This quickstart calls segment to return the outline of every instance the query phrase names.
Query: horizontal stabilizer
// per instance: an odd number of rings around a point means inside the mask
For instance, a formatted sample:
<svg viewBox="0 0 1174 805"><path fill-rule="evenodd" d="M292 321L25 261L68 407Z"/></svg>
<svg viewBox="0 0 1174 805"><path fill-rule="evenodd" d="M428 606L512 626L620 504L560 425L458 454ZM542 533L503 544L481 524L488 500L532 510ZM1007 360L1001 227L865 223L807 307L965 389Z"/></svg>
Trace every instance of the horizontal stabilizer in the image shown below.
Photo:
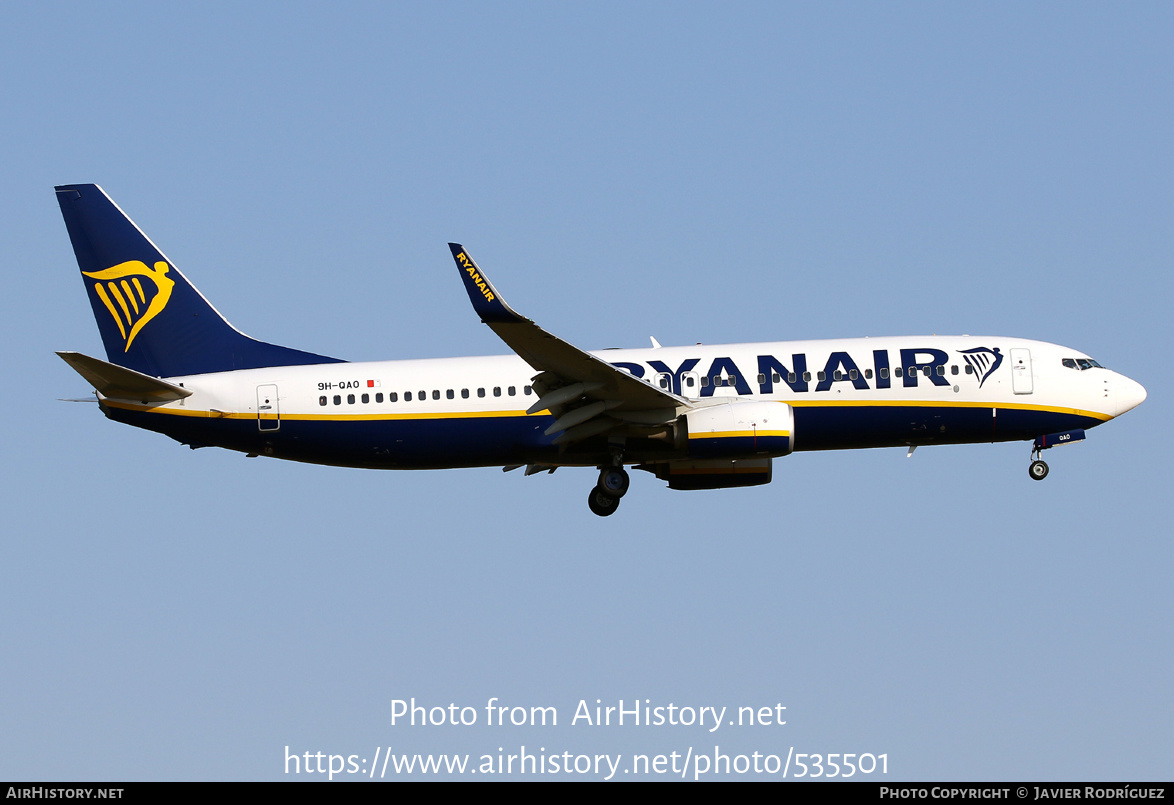
<svg viewBox="0 0 1174 805"><path fill-rule="evenodd" d="M56 353L98 391L102 395L107 398L162 403L189 397L193 392L187 389L129 369L76 352L61 351Z"/></svg>

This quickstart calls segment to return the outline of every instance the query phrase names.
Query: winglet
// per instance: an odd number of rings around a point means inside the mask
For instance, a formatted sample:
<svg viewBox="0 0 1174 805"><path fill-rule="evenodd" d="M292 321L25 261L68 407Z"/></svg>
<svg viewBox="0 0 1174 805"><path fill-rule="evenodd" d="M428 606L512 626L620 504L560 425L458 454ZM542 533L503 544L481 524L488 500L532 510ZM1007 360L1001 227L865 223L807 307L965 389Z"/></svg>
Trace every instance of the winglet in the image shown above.
<svg viewBox="0 0 1174 805"><path fill-rule="evenodd" d="M675 410L692 405L689 401L637 377L597 356L579 349L548 332L512 309L505 301L460 244L450 243L450 248L473 306L480 317L515 353L539 373L555 375L555 380L540 393L542 407L571 403L579 396L586 396L591 402L574 410L589 417L619 407L632 411L654 412L657 422L670 420ZM597 435L612 428L616 421L611 416L586 422L576 419L566 420L567 412L562 410L558 425L567 430L551 444L564 444ZM527 413L537 413L541 408L532 407Z"/></svg>
<svg viewBox="0 0 1174 805"><path fill-rule="evenodd" d="M504 300L477 265L460 244L449 243L450 249L460 272L467 292L474 308L484 323L497 322L528 321L515 312Z"/></svg>

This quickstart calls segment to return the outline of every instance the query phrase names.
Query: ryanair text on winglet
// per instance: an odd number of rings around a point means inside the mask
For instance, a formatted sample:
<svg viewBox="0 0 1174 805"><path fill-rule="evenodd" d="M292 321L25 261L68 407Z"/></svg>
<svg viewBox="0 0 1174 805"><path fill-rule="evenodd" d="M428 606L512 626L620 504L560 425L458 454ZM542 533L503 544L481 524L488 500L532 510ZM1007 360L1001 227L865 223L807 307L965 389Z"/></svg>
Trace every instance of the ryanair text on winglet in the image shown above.
<svg viewBox="0 0 1174 805"><path fill-rule="evenodd" d="M472 261L466 256L464 252L460 252L456 258L461 264L469 275L472 281L480 290L486 299L486 301L493 301L495 297L475 267Z"/></svg>

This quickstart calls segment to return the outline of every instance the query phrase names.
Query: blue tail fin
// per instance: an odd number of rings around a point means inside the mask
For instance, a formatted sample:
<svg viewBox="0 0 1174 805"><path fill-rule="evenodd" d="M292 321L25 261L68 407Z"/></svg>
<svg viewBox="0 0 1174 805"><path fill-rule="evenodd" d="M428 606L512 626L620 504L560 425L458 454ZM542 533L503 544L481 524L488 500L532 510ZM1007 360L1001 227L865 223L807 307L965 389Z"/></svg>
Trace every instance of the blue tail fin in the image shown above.
<svg viewBox="0 0 1174 805"><path fill-rule="evenodd" d="M110 362L154 377L167 377L265 367L343 362L333 358L265 343L242 334L224 319L96 184L56 186L57 197Z"/></svg>

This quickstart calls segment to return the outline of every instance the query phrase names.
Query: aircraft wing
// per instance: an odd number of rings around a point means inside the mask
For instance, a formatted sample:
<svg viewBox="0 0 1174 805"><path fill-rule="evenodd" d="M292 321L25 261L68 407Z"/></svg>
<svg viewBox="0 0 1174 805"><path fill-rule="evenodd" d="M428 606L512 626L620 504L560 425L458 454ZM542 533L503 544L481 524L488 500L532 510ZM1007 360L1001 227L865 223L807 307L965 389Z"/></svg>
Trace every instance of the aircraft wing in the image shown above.
<svg viewBox="0 0 1174 805"><path fill-rule="evenodd" d="M540 397L527 413L548 409L558 418L546 434L565 431L555 442L568 443L612 430L626 423L648 425L673 418L679 409L691 406L686 399L652 385L554 336L512 309L461 245L450 242L450 248L473 306L480 317L510 348L537 371L534 386Z"/></svg>

